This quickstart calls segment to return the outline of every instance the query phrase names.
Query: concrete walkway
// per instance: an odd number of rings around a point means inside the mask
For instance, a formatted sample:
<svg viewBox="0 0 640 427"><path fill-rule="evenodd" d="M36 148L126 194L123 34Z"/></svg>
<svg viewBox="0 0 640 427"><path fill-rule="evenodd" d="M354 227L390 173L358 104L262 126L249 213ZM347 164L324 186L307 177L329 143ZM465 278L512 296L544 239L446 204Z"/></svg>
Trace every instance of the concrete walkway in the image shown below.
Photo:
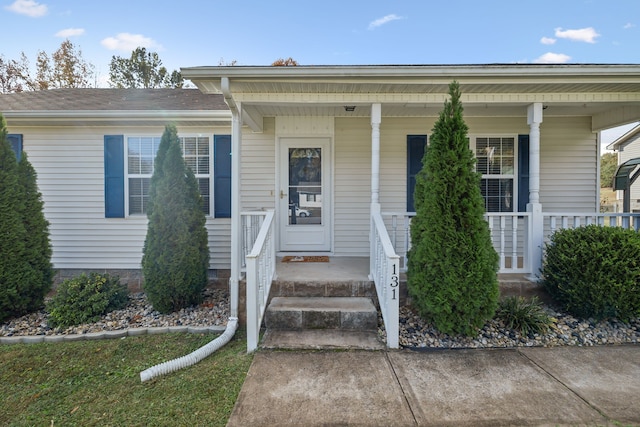
<svg viewBox="0 0 640 427"><path fill-rule="evenodd" d="M477 350L385 351L281 351L259 350L255 357L227 426L277 426L288 425L307 426L350 425L373 426L474 426L519 425L548 426L564 425L615 426L640 425L640 345Z"/></svg>

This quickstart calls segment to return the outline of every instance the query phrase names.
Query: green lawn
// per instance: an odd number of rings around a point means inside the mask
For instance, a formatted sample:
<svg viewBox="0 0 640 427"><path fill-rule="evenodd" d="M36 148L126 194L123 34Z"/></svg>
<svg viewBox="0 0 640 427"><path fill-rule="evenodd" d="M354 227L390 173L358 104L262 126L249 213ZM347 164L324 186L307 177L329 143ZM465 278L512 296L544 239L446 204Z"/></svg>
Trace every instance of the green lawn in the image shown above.
<svg viewBox="0 0 640 427"><path fill-rule="evenodd" d="M56 343L0 345L0 425L7 426L206 426L225 426L252 361L252 356L246 354L246 342L242 333L221 349L196 365L141 383L139 373L143 370L162 362L186 355L214 339L216 335L184 334L166 334L133 337L111 340Z"/></svg>

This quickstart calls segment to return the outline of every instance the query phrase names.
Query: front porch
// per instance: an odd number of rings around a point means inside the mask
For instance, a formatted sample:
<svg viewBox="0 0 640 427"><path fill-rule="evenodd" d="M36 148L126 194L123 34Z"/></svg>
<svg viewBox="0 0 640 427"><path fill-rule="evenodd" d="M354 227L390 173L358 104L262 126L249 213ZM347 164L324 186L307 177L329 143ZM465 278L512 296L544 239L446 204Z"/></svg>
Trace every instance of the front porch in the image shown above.
<svg viewBox="0 0 640 427"><path fill-rule="evenodd" d="M246 314L248 351L254 351L258 346L260 334L272 298L297 298L296 305L279 300L279 305L288 307L285 314L279 313L279 317L296 318L294 326L279 326L275 328L288 330L286 340L290 348L292 341L301 340L298 330L312 329L311 334L321 341L329 340L331 346L353 347L347 337L355 328L351 325L336 335L320 333L318 329L340 329L346 318L371 315L359 310L352 311L352 303L358 305L364 298L380 313L387 332L386 345L391 348L398 348L398 329L399 307L407 302L407 290L405 276L406 255L410 245L410 214L403 214L403 226L399 229L398 222L392 218L390 230L381 213L372 214L371 257L351 257L329 256L325 262L283 261L275 249L274 212L243 212L242 219L242 261L246 287L246 304L241 304L239 311ZM550 235L559 228L571 228L592 224L603 226L621 226L638 230L640 226L640 214L575 214L546 213L541 216L544 234L535 236L529 215L508 214L487 214L487 220L492 233L495 248L500 256L499 282L502 295L535 295L542 291L531 266L542 264L542 245L534 249L533 242L540 241L546 244ZM370 348L375 339L371 334L374 330L369 320L365 348ZM316 320L306 321L310 317L317 319L331 319L328 324ZM310 347L323 347L317 342Z"/></svg>
<svg viewBox="0 0 640 427"><path fill-rule="evenodd" d="M381 318L381 309L375 284L370 278L370 262L368 257L343 257L331 256L320 262L306 260L284 262L282 257L275 258L275 274L262 308L263 318L258 324L248 325L255 328L255 340L250 347L290 349L381 349L385 347L384 337L379 334L377 319ZM530 281L521 274L499 274L501 295L539 295L543 291L539 284ZM397 304L399 308L410 303L406 283L405 273L400 275ZM390 319L384 323L387 328L397 327L397 322ZM373 311L366 310L369 305ZM264 336L258 339L262 331Z"/></svg>

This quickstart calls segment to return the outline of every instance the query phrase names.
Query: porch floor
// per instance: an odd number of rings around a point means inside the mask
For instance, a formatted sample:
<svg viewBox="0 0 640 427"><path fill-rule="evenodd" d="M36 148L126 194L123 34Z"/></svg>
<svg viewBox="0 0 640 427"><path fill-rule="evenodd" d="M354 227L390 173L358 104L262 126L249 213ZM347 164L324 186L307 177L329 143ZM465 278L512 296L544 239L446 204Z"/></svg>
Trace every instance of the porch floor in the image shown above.
<svg viewBox="0 0 640 427"><path fill-rule="evenodd" d="M360 282L369 280L368 276L369 272L369 257L336 257L330 256L328 262L282 262L282 258L278 257L276 261L276 280L288 281L293 282L298 281L302 282L309 281L356 281Z"/></svg>
<svg viewBox="0 0 640 427"><path fill-rule="evenodd" d="M369 269L370 265L368 257L341 257L329 256L329 262L282 262L283 257L278 257L276 261L276 280L305 282L306 281L369 281ZM512 283L528 284L535 287L534 283L527 279L528 275L522 274L507 273L498 275L498 279L502 286L506 284Z"/></svg>

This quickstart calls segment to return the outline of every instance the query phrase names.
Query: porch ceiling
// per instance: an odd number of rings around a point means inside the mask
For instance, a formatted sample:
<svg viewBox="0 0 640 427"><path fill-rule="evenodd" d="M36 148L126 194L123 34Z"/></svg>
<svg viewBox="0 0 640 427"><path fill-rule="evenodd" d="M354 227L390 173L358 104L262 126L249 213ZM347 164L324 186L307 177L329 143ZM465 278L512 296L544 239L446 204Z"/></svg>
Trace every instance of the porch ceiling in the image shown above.
<svg viewBox="0 0 640 427"><path fill-rule="evenodd" d="M469 116L526 116L526 107L533 102L542 102L545 107L545 116L592 116L594 131L640 119L640 65L505 65L416 66L384 66L238 67L198 67L181 69L183 76L191 80L203 93L220 93L221 78L228 78L231 92L235 100L241 103L245 112L257 124L264 117L293 116L369 117L371 103L382 103L382 115L388 117L422 117L437 116L447 96L448 84L455 79L460 83L465 114ZM356 106L354 112L345 111L345 105Z"/></svg>

